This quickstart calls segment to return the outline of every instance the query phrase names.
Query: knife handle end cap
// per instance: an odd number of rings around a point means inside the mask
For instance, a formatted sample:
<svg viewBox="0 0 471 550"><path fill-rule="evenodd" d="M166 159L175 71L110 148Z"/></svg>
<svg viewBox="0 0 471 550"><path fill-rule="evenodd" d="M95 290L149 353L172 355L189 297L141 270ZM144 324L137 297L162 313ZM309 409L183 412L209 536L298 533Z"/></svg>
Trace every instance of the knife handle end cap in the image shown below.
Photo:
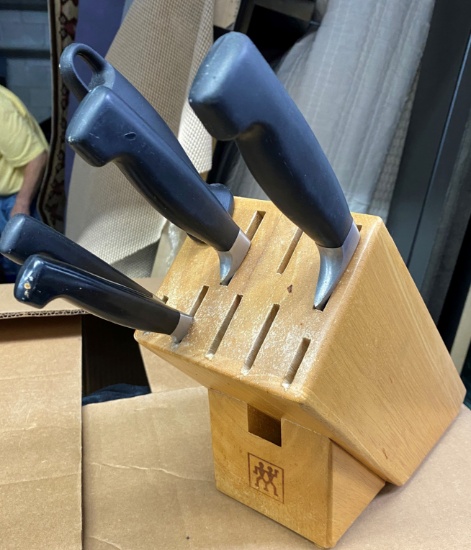
<svg viewBox="0 0 471 550"><path fill-rule="evenodd" d="M14 287L14 296L19 302L26 303L36 308L41 309L49 303L51 296L46 292L37 291L36 286L36 282L39 276L40 277L44 267L44 260L39 256L32 255L26 260L19 272Z"/></svg>

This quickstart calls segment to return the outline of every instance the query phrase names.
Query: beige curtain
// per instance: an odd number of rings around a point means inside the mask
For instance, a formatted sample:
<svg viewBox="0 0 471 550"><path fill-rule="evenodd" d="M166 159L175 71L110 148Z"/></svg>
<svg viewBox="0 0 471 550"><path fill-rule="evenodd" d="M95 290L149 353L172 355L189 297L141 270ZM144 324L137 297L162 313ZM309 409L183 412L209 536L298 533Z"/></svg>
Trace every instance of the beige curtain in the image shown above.
<svg viewBox="0 0 471 550"><path fill-rule="evenodd" d="M323 20L318 31L307 34L289 51L277 69L278 76L311 126L335 171L344 191L351 210L378 214L386 218L401 156L410 116L415 80L428 32L435 0L322 0L316 6ZM265 198L264 194L251 176L243 162L239 161L231 175L229 183L235 194Z"/></svg>

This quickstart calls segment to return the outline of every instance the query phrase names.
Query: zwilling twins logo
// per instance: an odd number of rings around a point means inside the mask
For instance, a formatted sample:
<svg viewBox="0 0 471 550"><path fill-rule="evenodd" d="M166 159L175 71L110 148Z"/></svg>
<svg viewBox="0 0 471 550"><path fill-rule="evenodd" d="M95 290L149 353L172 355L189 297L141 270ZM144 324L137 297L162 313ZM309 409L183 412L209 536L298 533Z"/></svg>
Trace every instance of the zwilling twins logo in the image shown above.
<svg viewBox="0 0 471 550"><path fill-rule="evenodd" d="M284 473L283 469L254 455L248 453L249 481L251 487L268 496L278 501L283 502L284 498Z"/></svg>

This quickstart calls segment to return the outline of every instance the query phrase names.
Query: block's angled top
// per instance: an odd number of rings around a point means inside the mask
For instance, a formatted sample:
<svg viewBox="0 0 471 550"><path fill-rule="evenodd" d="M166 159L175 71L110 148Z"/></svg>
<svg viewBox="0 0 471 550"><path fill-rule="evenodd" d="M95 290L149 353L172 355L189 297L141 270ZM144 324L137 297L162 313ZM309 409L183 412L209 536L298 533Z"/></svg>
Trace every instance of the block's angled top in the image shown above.
<svg viewBox="0 0 471 550"><path fill-rule="evenodd" d="M285 417L329 437L384 479L400 485L406 481L456 415L463 398L463 387L445 347L411 278L381 220L372 216L354 215L355 222L361 227L360 243L345 273L323 311L313 309L312 301L319 271L319 259L316 244L285 218L271 202L237 198L234 219L253 242L245 261L227 286L219 285L217 256L214 251L187 239L158 293L171 306L196 317L189 334L176 346L168 337L151 333L136 332L138 341L204 385L241 399L275 418Z"/></svg>

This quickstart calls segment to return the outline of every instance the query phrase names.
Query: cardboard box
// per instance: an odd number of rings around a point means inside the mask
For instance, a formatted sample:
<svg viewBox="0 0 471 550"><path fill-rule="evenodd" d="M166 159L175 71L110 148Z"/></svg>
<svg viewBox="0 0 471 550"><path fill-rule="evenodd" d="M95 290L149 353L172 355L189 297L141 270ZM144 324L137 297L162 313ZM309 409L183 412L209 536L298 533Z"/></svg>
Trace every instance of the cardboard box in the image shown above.
<svg viewBox="0 0 471 550"><path fill-rule="evenodd" d="M84 547L88 550L106 550L113 548L140 550L161 549L263 549L276 550L317 548L314 544L216 490L214 482L207 391L155 356L146 356L146 368L153 380L154 393L145 396L84 407ZM401 488L387 485L336 545L337 550L431 550L471 548L471 411L463 407L459 416L407 484Z"/></svg>
<svg viewBox="0 0 471 550"><path fill-rule="evenodd" d="M79 311L62 300L40 312L15 302L12 296L12 285L0 285L0 549L81 549L82 530L81 489L82 454L81 447L81 328Z"/></svg>
<svg viewBox="0 0 471 550"><path fill-rule="evenodd" d="M16 303L11 296L11 285L2 285L0 294L0 549L68 549L107 550L111 548L132 549L250 549L316 548L310 542L219 492L215 488L206 390L150 352L141 350L153 394L130 399L85 406L81 419L82 335L80 312L63 301L56 301L46 310L39 312ZM387 486L359 518L337 545L339 550L460 549L471 548L471 529L469 522L471 502L471 412L465 408L410 481L402 488ZM159 286L155 280L145 285L154 290Z"/></svg>
<svg viewBox="0 0 471 550"><path fill-rule="evenodd" d="M82 548L82 434L81 403L82 395L118 381L139 384L148 384L138 346L134 340L132 331L87 315L64 300L56 300L42 310L37 310L16 301L13 296L13 285L0 285L0 549L55 549L62 550ZM139 281L145 285L148 281Z"/></svg>

